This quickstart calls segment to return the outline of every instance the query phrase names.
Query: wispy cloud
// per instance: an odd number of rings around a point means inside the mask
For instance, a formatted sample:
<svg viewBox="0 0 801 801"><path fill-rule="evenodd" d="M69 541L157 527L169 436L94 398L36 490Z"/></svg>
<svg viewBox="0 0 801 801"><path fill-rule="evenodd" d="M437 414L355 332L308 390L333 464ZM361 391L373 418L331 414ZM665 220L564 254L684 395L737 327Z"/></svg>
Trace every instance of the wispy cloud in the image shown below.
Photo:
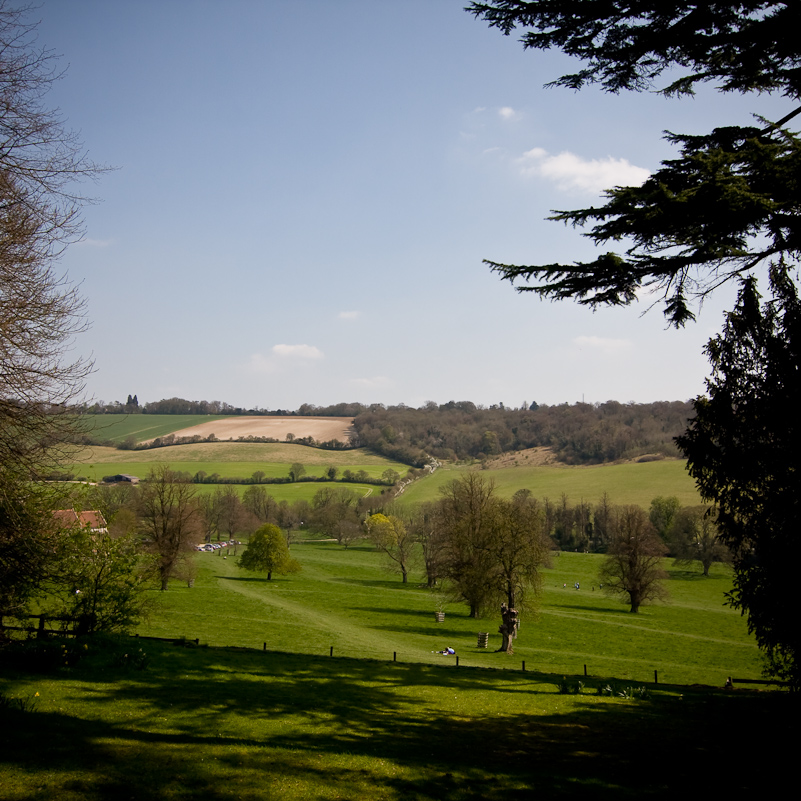
<svg viewBox="0 0 801 801"><path fill-rule="evenodd" d="M273 354L283 359L306 360L323 358L323 353L317 347L305 344L290 345L286 344L277 344L271 348Z"/></svg>
<svg viewBox="0 0 801 801"><path fill-rule="evenodd" d="M498 109L498 115L504 120L512 120L518 117L518 113L513 108L508 106L505 106Z"/></svg>
<svg viewBox="0 0 801 801"><path fill-rule="evenodd" d="M269 354L255 353L251 355L248 361L243 367L246 372L261 374L274 373L280 369L299 364L306 364L324 358L323 352L314 346L303 344L295 345L279 344L272 347Z"/></svg>
<svg viewBox="0 0 801 801"><path fill-rule="evenodd" d="M573 339L574 344L583 350L585 349L599 352L605 355L610 355L619 354L633 349L633 344L631 340L621 339L606 338L595 336L578 336Z"/></svg>
<svg viewBox="0 0 801 801"><path fill-rule="evenodd" d="M642 184L650 174L648 170L631 164L628 160L621 158L617 159L610 156L604 159L585 159L568 151L553 155L541 148L535 148L524 153L518 161L522 175L529 177L541 177L553 182L560 190L598 193L615 186L634 186Z"/></svg>
<svg viewBox="0 0 801 801"><path fill-rule="evenodd" d="M351 383L359 387L369 389L382 389L394 386L394 381L384 376L375 376L377 377L351 379Z"/></svg>
<svg viewBox="0 0 801 801"><path fill-rule="evenodd" d="M346 320L350 320L358 318L362 312L356 311L341 311L338 315L338 319Z"/></svg>

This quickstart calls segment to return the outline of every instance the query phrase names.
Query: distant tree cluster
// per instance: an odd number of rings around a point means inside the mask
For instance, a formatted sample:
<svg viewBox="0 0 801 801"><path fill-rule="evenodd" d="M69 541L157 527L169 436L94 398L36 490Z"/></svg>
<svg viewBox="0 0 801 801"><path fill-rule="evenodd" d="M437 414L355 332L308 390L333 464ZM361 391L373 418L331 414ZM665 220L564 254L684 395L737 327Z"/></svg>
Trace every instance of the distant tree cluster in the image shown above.
<svg viewBox="0 0 801 801"><path fill-rule="evenodd" d="M464 400L438 406L432 403L418 409L398 406L362 412L354 420L356 443L391 458L418 466L425 464L427 454L444 459L482 459L527 448L546 446L552 448L558 459L570 464L593 464L650 454L673 456L679 455L673 439L684 430L691 411L691 404L682 402L664 402L645 404L623 404L613 401L595 405L582 403L553 406L530 404L517 409L506 408L501 404L484 409Z"/></svg>

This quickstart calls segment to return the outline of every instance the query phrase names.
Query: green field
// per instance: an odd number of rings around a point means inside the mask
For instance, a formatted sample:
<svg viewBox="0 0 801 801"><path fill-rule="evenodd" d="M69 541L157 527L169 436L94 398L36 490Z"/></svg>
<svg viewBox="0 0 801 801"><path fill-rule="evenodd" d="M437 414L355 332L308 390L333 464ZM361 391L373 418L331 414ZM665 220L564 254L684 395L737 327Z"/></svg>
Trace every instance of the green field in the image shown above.
<svg viewBox="0 0 801 801"><path fill-rule="evenodd" d="M222 476L248 478L258 469L271 478L286 476L292 463L299 462L306 467L309 476L319 475L332 464L340 470L365 471L369 476L377 478L389 467L404 477L409 467L362 449L331 451L287 443L239 443L222 442L181 445L142 451L122 451L109 447L84 448L66 470L91 481L100 481L105 474L124 473L144 477L151 467L167 463L173 468L193 475L199 471ZM676 496L684 506L701 503L693 481L687 474L684 462L675 459L652 462L573 467L554 465L535 467L518 466L480 471L483 477L493 480L501 496L509 497L520 488L530 489L536 497L558 500L564 492L572 504L582 500L595 504L606 491L612 504L637 504L647 508L655 496ZM474 465L446 465L434 473L418 480L408 487L398 499L405 505L415 505L440 498L440 488L469 470L479 469ZM310 499L319 487L301 485L266 485L268 491L278 500L298 498Z"/></svg>
<svg viewBox="0 0 801 801"><path fill-rule="evenodd" d="M366 542L346 549L331 541L309 541L293 545L293 554L304 566L301 575L267 581L237 569L233 553L226 560L221 552L196 554L200 574L192 590L177 583L163 598L163 607L142 632L159 636L196 638L213 645L242 645L325 654L333 646L337 655L390 659L395 652L401 661L440 662L445 658L431 653L447 646L455 648L463 665L518 668L524 659L529 668L555 673L582 673L586 664L590 674L648 681L656 671L664 682L723 685L727 676L759 677L761 663L755 643L747 633L744 618L723 604L724 592L731 588L731 569L716 564L707 580L697 572L673 568L668 560L670 604L649 606L637 615L630 615L628 607L596 589L600 555L565 553L552 557L552 567L543 570L544 590L539 617L524 616L514 659L476 648L477 632L489 631L491 648L500 646L496 614L484 620L470 619L465 604L447 603L445 623L436 623L434 616L440 597L421 586L422 576L413 576L409 585L384 570L381 557ZM202 617L207 609L225 609L225 615Z"/></svg>
<svg viewBox="0 0 801 801"><path fill-rule="evenodd" d="M262 471L267 477L286 477L293 462L303 464L309 476L322 475L324 470L333 465L341 471L348 469L354 472L363 470L371 477L379 477L388 467L403 475L407 472L408 466L371 453L363 449L332 451L291 444L239 443L220 442L181 445L138 451L122 451L109 447L94 447L83 449L66 469L96 482L105 475L117 473L133 474L143 478L153 466L169 464L172 469L194 474L201 470L209 475L216 473L223 477L239 477L248 478L256 471Z"/></svg>
<svg viewBox="0 0 801 801"><path fill-rule="evenodd" d="M572 505L582 500L595 504L606 491L612 504L636 504L647 508L655 496L677 496L683 505L695 505L701 502L693 481L686 472L685 462L678 460L664 460L655 462L614 464L574 467L559 465L532 467L523 466L481 470L481 476L494 481L500 496L510 497L521 488L529 489L535 497L557 500L565 493ZM447 466L424 480L415 483L404 492L401 502L412 505L438 499L440 487L461 476L465 470L477 469L473 466Z"/></svg>
<svg viewBox="0 0 801 801"><path fill-rule="evenodd" d="M216 420L230 419L230 416L220 415L155 415L135 414L131 415L116 414L102 415L82 415L80 426L98 440L119 443L131 436L138 442L170 434L189 427Z"/></svg>
<svg viewBox="0 0 801 801"><path fill-rule="evenodd" d="M493 633L498 620L470 620L460 604L445 605L445 622L435 623L432 593L384 572L373 549L313 541L292 546L304 572L272 581L237 570L233 557L197 553L200 572L193 589L174 582L166 593L154 593L161 606L142 633L200 638L200 647L131 639L32 644L33 651L0 664L0 800L5 801L58 801L231 799L351 799L501 801L511 798L673 799L691 785L698 794L786 793L794 766L796 698L783 693L711 690L685 683L721 685L727 675L743 678L759 675L759 657L739 615L720 606L731 575L720 566L708 580L695 573L671 570L671 605L647 607L636 616L591 588L598 557L563 553L547 571L540 619L525 616L513 657L479 650L474 639L479 628ZM447 645L455 647L460 660L430 653ZM645 697L622 697L629 687L644 689ZM736 761L742 745L748 756Z"/></svg>

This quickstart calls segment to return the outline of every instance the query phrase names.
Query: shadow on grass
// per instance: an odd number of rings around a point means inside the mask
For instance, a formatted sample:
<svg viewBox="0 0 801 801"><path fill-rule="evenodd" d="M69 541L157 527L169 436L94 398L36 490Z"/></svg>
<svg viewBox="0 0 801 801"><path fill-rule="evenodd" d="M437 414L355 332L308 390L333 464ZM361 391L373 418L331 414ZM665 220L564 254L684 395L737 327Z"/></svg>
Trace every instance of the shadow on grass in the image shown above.
<svg viewBox="0 0 801 801"><path fill-rule="evenodd" d="M672 568L668 570L671 581L704 582L713 582L722 581L729 585L732 580L731 574L727 574L712 572L708 576L704 576L700 570L693 570Z"/></svg>
<svg viewBox="0 0 801 801"><path fill-rule="evenodd" d="M266 576L216 576L221 581L226 581L247 582L277 584L288 583L289 579L276 576L269 580Z"/></svg>
<svg viewBox="0 0 801 801"><path fill-rule="evenodd" d="M599 799L672 797L691 786L700 793L785 791L792 767L795 741L790 732L787 696L721 695L688 692L682 697L655 694L649 702L608 701L602 704L580 697L561 714L556 707L537 715L519 709L523 694L555 692L552 683L535 676L509 677L500 685L495 672L416 665L381 666L368 661L162 647L155 649L153 670L109 677L109 671L75 670L66 675L66 697L75 703L80 681L87 682L78 713L0 711L0 766L8 799L106 799L262 798L521 799L533 797ZM487 693L500 692L502 712L447 711L437 706L437 692L466 693L479 705ZM748 759L732 764L732 732L760 733L748 741ZM429 688L425 703L405 689Z"/></svg>
<svg viewBox="0 0 801 801"><path fill-rule="evenodd" d="M382 589L392 589L404 591L419 591L419 585L413 582L407 582L405 585L400 579L390 580L355 579L344 577L333 577L331 581L339 583Z"/></svg>

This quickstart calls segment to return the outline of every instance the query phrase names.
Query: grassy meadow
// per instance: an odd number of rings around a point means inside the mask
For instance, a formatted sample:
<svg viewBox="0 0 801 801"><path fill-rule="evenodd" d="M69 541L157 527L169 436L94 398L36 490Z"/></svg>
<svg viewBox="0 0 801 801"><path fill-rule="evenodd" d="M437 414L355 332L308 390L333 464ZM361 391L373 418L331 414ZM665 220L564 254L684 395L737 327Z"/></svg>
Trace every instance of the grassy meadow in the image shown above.
<svg viewBox="0 0 801 801"><path fill-rule="evenodd" d="M654 462L611 464L577 467L564 465L526 466L522 465L481 471L481 476L494 480L499 496L510 497L521 488L530 489L535 497L556 500L564 493L573 505L582 500L595 504L606 491L612 504L635 504L648 508L652 499L657 496L677 496L683 505L695 505L701 502L693 481L687 474L684 461L668 459ZM436 471L433 475L411 485L402 495L402 503L413 505L438 499L440 488L476 466L454 465Z"/></svg>
<svg viewBox="0 0 801 801"><path fill-rule="evenodd" d="M731 588L731 569L716 564L707 580L698 571L673 568L668 559L670 603L644 607L638 615L628 613L628 606L602 593L596 584L601 555L565 553L551 557L552 566L543 570L542 600L538 613L524 614L513 658L492 651L500 645L499 616L491 609L486 619L470 619L465 604L447 602L447 598L422 586L422 575L413 575L407 585L385 567L382 557L364 541L346 549L331 541L310 540L292 545L293 554L303 565L302 574L267 579L238 569L234 552L199 553L195 558L200 572L193 588L175 582L167 594L154 593L160 608L140 633L164 637L196 638L211 645L251 647L323 655L333 647L335 655L385 660L394 658L406 662L452 663L456 660L433 653L448 646L455 648L462 666L520 669L524 659L529 670L580 675L586 664L589 674L639 681L653 680L655 669L662 682L723 686L727 676L758 678L762 667L758 651L739 613L723 605L725 591ZM477 649L477 632L490 632L490 650ZM445 621L437 624L434 613L444 601Z"/></svg>
<svg viewBox="0 0 801 801"><path fill-rule="evenodd" d="M170 434L195 425L222 419L230 419L230 416L220 415L176 415L114 414L90 415L81 416L81 428L98 440L119 443L130 437L139 442Z"/></svg>
<svg viewBox="0 0 801 801"><path fill-rule="evenodd" d="M271 581L238 571L233 555L196 554L199 572L194 588L172 582L141 634L200 639L200 647L141 639L33 644L35 652L3 662L0 673L0 800L9 801L131 799L282 799L400 799L673 798L691 785L699 794L785 792L794 756L794 698L784 693L712 689L688 684L721 686L727 674L742 678L759 675L759 657L740 617L720 604L731 575L719 566L708 580L694 572L671 571L671 605L645 607L636 617L591 587L599 560L592 555L562 554L546 572L540 617L525 616L513 657L477 649L476 632L496 630L497 619L470 620L460 604L445 604L445 622L435 623L433 593L384 571L380 556L371 549L310 540L292 545L304 572ZM448 644L455 648L460 659L432 654ZM741 745L748 748L748 759L733 760Z"/></svg>
<svg viewBox="0 0 801 801"><path fill-rule="evenodd" d="M287 477L291 465L296 462L303 464L310 476L320 475L330 466L355 471L364 470L369 476L378 478L388 467L405 476L408 466L362 449L339 451L329 451L288 443L256 443L220 442L180 445L141 451L121 451L111 447L90 447L83 449L65 469L89 481L100 481L104 475L123 473L144 477L152 467L165 464L193 475L200 471L225 477L249 477L258 470L270 477ZM701 503L693 482L686 472L684 462L679 460L663 460L654 462L613 464L579 467L555 464L528 467L523 465L483 470L480 475L494 481L500 496L509 497L520 488L530 489L536 497L558 500L564 492L572 504L581 500L596 503L605 491L613 504L638 504L647 509L653 497L660 495L678 497L683 506ZM447 465L416 481L398 497L403 505L415 505L440 498L440 488L468 471L478 469L475 465ZM310 499L320 486L302 483L295 485L264 485L277 500ZM344 485L362 492L361 485Z"/></svg>
<svg viewBox="0 0 801 801"><path fill-rule="evenodd" d="M403 475L407 472L408 466L361 449L342 451L331 451L286 443L239 443L221 442L180 445L139 451L123 451L108 447L96 446L83 449L65 469L94 481L101 480L104 475L118 473L133 474L143 478L152 467L167 464L173 469L195 474L201 470L209 475L216 473L223 477L236 477L249 478L255 471L262 471L268 477L286 477L292 464L298 462L304 465L309 476L321 475L330 466L336 466L341 472L346 469L356 472L363 470L371 477L379 477L388 467Z"/></svg>

